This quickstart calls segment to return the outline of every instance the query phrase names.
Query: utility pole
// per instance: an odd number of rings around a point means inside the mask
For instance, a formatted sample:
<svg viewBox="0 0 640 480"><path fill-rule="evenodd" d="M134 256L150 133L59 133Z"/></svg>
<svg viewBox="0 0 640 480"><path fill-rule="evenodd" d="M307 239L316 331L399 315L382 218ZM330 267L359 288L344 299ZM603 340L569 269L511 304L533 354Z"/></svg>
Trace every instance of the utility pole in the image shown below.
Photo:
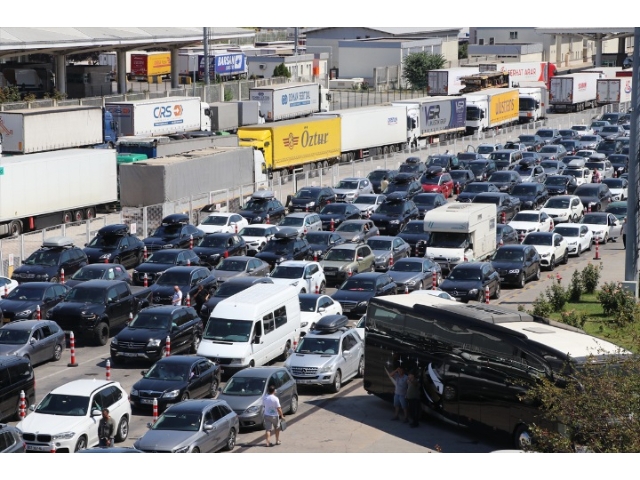
<svg viewBox="0 0 640 480"><path fill-rule="evenodd" d="M203 27L203 31L204 59L204 72L205 86L210 86L210 72L209 49L209 27Z"/></svg>

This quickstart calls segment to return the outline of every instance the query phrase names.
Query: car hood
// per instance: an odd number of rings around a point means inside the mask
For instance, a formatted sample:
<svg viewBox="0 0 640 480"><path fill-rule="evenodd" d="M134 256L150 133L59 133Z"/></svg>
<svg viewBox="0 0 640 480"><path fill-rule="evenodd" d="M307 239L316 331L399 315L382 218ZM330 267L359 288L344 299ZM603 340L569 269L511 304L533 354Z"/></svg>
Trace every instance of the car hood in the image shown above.
<svg viewBox="0 0 640 480"><path fill-rule="evenodd" d="M319 214L321 221L325 223L328 222L330 223L333 218L334 222L341 222L345 219L346 215L344 214Z"/></svg>
<svg viewBox="0 0 640 480"><path fill-rule="evenodd" d="M546 213L549 215L566 215L570 213L570 211L567 207L567 209L557 208L548 208L546 207L541 209L541 211Z"/></svg>
<svg viewBox="0 0 640 480"><path fill-rule="evenodd" d="M276 261L282 258L288 260L292 259L292 253L288 252L282 254L278 254L271 252L265 252L263 251L256 254L256 258L258 258L268 263Z"/></svg>
<svg viewBox="0 0 640 480"><path fill-rule="evenodd" d="M229 230L229 226L223 225L198 225L198 227L197 228L208 234L213 233L228 232Z"/></svg>
<svg viewBox="0 0 640 480"><path fill-rule="evenodd" d="M503 260L492 260L491 263L493 265L494 269L519 269L523 267L523 263L522 262L518 262Z"/></svg>
<svg viewBox="0 0 640 480"><path fill-rule="evenodd" d="M179 237L168 238L154 237L148 237L143 240L143 243L146 245L160 246L169 245L169 244L174 245L179 242Z"/></svg>
<svg viewBox="0 0 640 480"><path fill-rule="evenodd" d="M325 244L310 244L310 248L311 252L320 251L324 253L328 250L328 246Z"/></svg>
<svg viewBox="0 0 640 480"><path fill-rule="evenodd" d="M530 229L536 230L540 228L540 224L536 222L517 221L513 221L509 223L510 224L508 225L517 230L532 230Z"/></svg>
<svg viewBox="0 0 640 480"><path fill-rule="evenodd" d="M341 290L337 290L331 297L336 301L351 301L360 302L367 301L374 297L375 293L371 291L357 291Z"/></svg>
<svg viewBox="0 0 640 480"><path fill-rule="evenodd" d="M287 365L304 368L305 367L321 368L331 364L335 361L337 354L311 354L295 353L287 360Z"/></svg>
<svg viewBox="0 0 640 480"><path fill-rule="evenodd" d="M147 273L156 273L163 272L166 270L175 266L175 264L148 263L146 262L139 265L134 270L142 274Z"/></svg>
<svg viewBox="0 0 640 480"><path fill-rule="evenodd" d="M215 270L214 271L216 279L217 277L218 283L219 283L223 282L231 278L247 276L246 272L242 271L242 272L235 271Z"/></svg>
<svg viewBox="0 0 640 480"><path fill-rule="evenodd" d="M382 221L385 222L390 220L391 219L396 219L400 217L402 215L398 214L388 214L376 213L372 215L370 219L375 223L378 221Z"/></svg>
<svg viewBox="0 0 640 480"><path fill-rule="evenodd" d="M530 202L535 200L536 196L534 195L518 194L516 197L517 198L523 203L528 201Z"/></svg>
<svg viewBox="0 0 640 480"><path fill-rule="evenodd" d="M142 378L132 386L133 389L147 391L165 392L175 390L180 390L184 389L187 385L186 381L180 380L166 380L152 379ZM121 338L118 336L119 340Z"/></svg>
<svg viewBox="0 0 640 480"><path fill-rule="evenodd" d="M300 285L300 282L304 282L304 280L300 278L276 278L270 277L274 284L287 285L292 285L296 286ZM298 284L296 285L293 284Z"/></svg>
<svg viewBox="0 0 640 480"><path fill-rule="evenodd" d="M55 315L63 317L68 314L73 316L77 315L79 310L83 313L100 313L104 311L105 305L101 304L84 303L76 302L61 302L51 309L50 312L54 313Z"/></svg>
<svg viewBox="0 0 640 480"><path fill-rule="evenodd" d="M541 257L546 254L549 253L553 253L556 249L552 246L546 246L542 245L538 246L539 245L534 245L535 248Z"/></svg>
<svg viewBox="0 0 640 480"><path fill-rule="evenodd" d="M116 251L116 247L105 247L99 248L89 247L85 247L83 250L87 256L91 260L98 260L101 255L105 254L112 254Z"/></svg>
<svg viewBox="0 0 640 480"><path fill-rule="evenodd" d="M418 234L408 233L401 233L397 235L399 237L406 241L407 243L412 244L417 243L417 242L422 240L427 241L429 234L425 233Z"/></svg>
<svg viewBox="0 0 640 480"><path fill-rule="evenodd" d="M226 401L230 408L236 412L240 413L250 407L255 405L262 406L262 395L249 395L245 396L239 395L231 395L220 393L217 399Z"/></svg>
<svg viewBox="0 0 640 480"><path fill-rule="evenodd" d="M115 336L119 342L134 342L138 343L147 342L151 339L160 339L164 340L170 333L167 329L154 329L144 328L126 327Z"/></svg>
<svg viewBox="0 0 640 480"><path fill-rule="evenodd" d="M469 202L473 200L478 193L472 192L463 192L458 195L457 199L458 201L462 201Z"/></svg>
<svg viewBox="0 0 640 480"><path fill-rule="evenodd" d="M169 451L190 444L199 438L203 432L163 430L148 430L140 439L135 442L134 447L142 450L149 451L159 450L160 451Z"/></svg>
<svg viewBox="0 0 640 480"><path fill-rule="evenodd" d="M317 322L322 316L322 315L316 312L301 312L300 316L301 320L301 325L308 327L312 324Z"/></svg>
<svg viewBox="0 0 640 480"><path fill-rule="evenodd" d="M339 189L333 188L333 190L336 195L349 194L357 194L358 192L358 190L354 189Z"/></svg>
<svg viewBox="0 0 640 480"><path fill-rule="evenodd" d="M419 280L421 273L415 272L401 272L391 270L387 272L396 283L405 283L411 280Z"/></svg>
<svg viewBox="0 0 640 480"><path fill-rule="evenodd" d="M583 205L590 203L594 203L596 204L600 203L600 199L596 196L584 196L584 195L579 197Z"/></svg>
<svg viewBox="0 0 640 480"><path fill-rule="evenodd" d="M566 192L569 186L565 185L547 185L547 190L551 193L557 193Z"/></svg>
<svg viewBox="0 0 640 480"><path fill-rule="evenodd" d="M443 290L449 293L455 290L462 291L467 291L473 289L478 289L482 288L482 284L480 281L474 280L457 281L451 280L444 280L440 286L441 290Z"/></svg>
<svg viewBox="0 0 640 480"><path fill-rule="evenodd" d="M349 241L358 236L363 236L363 232L353 232L339 231L334 232L347 241Z"/></svg>
<svg viewBox="0 0 640 480"><path fill-rule="evenodd" d="M31 433L49 434L53 435L65 432L72 431L78 433L86 430L86 425L94 424L96 429L97 427L99 416L94 419L90 419L86 416L71 416L44 414L32 412L16 426L24 432Z"/></svg>
<svg viewBox="0 0 640 480"><path fill-rule="evenodd" d="M174 292L174 287L172 284L171 286L159 285L156 283L150 287L151 294L154 296L173 296ZM189 289L189 287L185 285L178 285L184 297Z"/></svg>
<svg viewBox="0 0 640 480"><path fill-rule="evenodd" d="M27 345L25 344L18 345L12 344L13 345L0 344L0 356L7 355L12 355L21 349Z"/></svg>
<svg viewBox="0 0 640 480"><path fill-rule="evenodd" d="M352 263L354 262L336 261L330 261L324 260L320 263L323 269L329 267L337 268L339 269L343 267Z"/></svg>
<svg viewBox="0 0 640 480"><path fill-rule="evenodd" d="M33 274L38 275L47 274L50 276L56 276L58 269L58 265L54 266L32 265L22 265L14 270L14 274L20 273L23 274Z"/></svg>
<svg viewBox="0 0 640 480"><path fill-rule="evenodd" d="M10 300L6 299L1 301L0 302L0 311L5 312L18 313L27 310L35 310L37 305L41 302L28 301Z"/></svg>
<svg viewBox="0 0 640 480"><path fill-rule="evenodd" d="M387 257L391 255L391 251L389 250L372 250L373 254L378 258L382 258Z"/></svg>
<svg viewBox="0 0 640 480"><path fill-rule="evenodd" d="M220 255L227 250L225 249L227 248L215 247L194 247L193 250L198 256Z"/></svg>

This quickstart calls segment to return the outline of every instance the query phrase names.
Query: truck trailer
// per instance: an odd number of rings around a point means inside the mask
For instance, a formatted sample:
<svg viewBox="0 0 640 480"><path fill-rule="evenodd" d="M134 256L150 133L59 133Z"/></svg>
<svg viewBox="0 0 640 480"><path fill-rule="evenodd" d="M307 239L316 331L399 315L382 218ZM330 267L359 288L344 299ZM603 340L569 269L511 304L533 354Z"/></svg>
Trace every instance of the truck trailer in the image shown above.
<svg viewBox="0 0 640 480"><path fill-rule="evenodd" d="M519 94L518 89L510 88L496 88L484 90L480 92L462 95L467 99L466 122L466 129L467 133L471 134L501 127L505 127L517 123L519 119Z"/></svg>
<svg viewBox="0 0 640 480"><path fill-rule="evenodd" d="M632 86L632 76L624 77L600 79L597 80L596 95L596 101L599 106L609 104L631 102Z"/></svg>
<svg viewBox="0 0 640 480"><path fill-rule="evenodd" d="M438 96L459 95L464 86L461 81L461 77L479 73L479 67L459 67L461 68L440 69L427 71L427 92L429 96Z"/></svg>
<svg viewBox="0 0 640 480"><path fill-rule="evenodd" d="M548 90L550 83L550 79L557 74L557 68L555 64L548 62L517 62L513 63L501 63L479 64L480 72L493 71L500 71L509 73L509 87L523 87L525 82L543 82Z"/></svg>
<svg viewBox="0 0 640 480"><path fill-rule="evenodd" d="M96 211L109 210L118 201L116 151L112 149L67 149L56 151L0 157L0 236L10 235L15 236L27 231L38 230L56 225L95 217Z"/></svg>
<svg viewBox="0 0 640 480"><path fill-rule="evenodd" d="M575 111L577 112L582 111L586 108L591 108L596 105L597 89L597 81L603 74L599 72L584 73L578 73L556 76L551 79L551 85L549 95L550 106L555 110L568 112Z"/></svg>
<svg viewBox="0 0 640 480"><path fill-rule="evenodd" d="M145 52L131 55L131 70L128 74L128 80L131 81L135 80L144 81L151 83L156 79L162 79L170 77L171 73L171 52Z"/></svg>
<svg viewBox="0 0 640 480"><path fill-rule="evenodd" d="M327 89L316 83L287 83L284 84L250 88L249 93L249 100L260 102L260 113L267 122L271 122L307 116L316 113L329 111L329 105L330 97Z"/></svg>
<svg viewBox="0 0 640 480"><path fill-rule="evenodd" d="M546 117L546 112L549 102L549 93L544 82L522 82L522 86L518 88L519 94L519 119L520 123L536 122Z"/></svg>

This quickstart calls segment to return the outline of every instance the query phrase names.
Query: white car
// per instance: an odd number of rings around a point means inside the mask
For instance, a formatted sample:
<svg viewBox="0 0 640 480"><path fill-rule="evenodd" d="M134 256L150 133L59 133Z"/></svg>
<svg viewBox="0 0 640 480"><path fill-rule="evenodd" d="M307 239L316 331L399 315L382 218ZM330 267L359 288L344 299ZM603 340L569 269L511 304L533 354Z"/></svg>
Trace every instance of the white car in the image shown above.
<svg viewBox="0 0 640 480"><path fill-rule="evenodd" d="M261 251L268 241L272 239L275 234L279 229L276 225L270 224L253 224L245 227L239 231L239 235L246 241L248 254L253 256Z"/></svg>
<svg viewBox="0 0 640 480"><path fill-rule="evenodd" d="M300 336L302 337L315 327L316 323L323 317L329 315L342 315L343 312L341 304L325 294L300 294L299 296L301 315L301 323Z"/></svg>
<svg viewBox="0 0 640 480"><path fill-rule="evenodd" d="M325 293L326 287L326 280L322 266L318 262L308 261L291 260L282 262L275 267L269 276L272 280L274 284L291 285L297 288L299 293Z"/></svg>
<svg viewBox="0 0 640 480"><path fill-rule="evenodd" d="M579 197L571 195L560 195L552 197L548 200L540 211L549 215L555 224L566 222L578 223L584 214L584 207Z"/></svg>
<svg viewBox="0 0 640 480"><path fill-rule="evenodd" d="M5 295L9 293L18 286L18 282L10 278L2 276L0 276L0 295Z"/></svg>
<svg viewBox="0 0 640 480"><path fill-rule="evenodd" d="M126 440L129 430L129 422L132 414L128 394L118 382L93 379L80 379L65 384L48 393L38 405L28 408L33 411L16 426L23 432L27 451L38 452L50 452L50 442L55 445L57 452L75 452L99 444L98 427L103 408L107 408L116 425L115 442L122 442Z"/></svg>
<svg viewBox="0 0 640 480"><path fill-rule="evenodd" d="M523 234L525 235L532 232L550 232L554 227L554 222L547 213L541 211L527 210L518 212L508 224L510 226L518 232L519 236Z"/></svg>
<svg viewBox="0 0 640 480"><path fill-rule="evenodd" d="M571 129L577 131L579 136L588 135L593 135L594 133L593 129L590 126L586 125L575 125L571 127Z"/></svg>
<svg viewBox="0 0 640 480"><path fill-rule="evenodd" d="M558 225L554 230L554 233L557 233L563 236L568 243L569 255L580 256L582 252L591 250L594 241L592 232L586 225L574 224Z"/></svg>
<svg viewBox="0 0 640 480"><path fill-rule="evenodd" d="M610 240L615 241L621 234L622 224L613 214L604 212L593 212L585 214L580 224L585 225L591 230L595 242L604 243L608 242Z"/></svg>
<svg viewBox="0 0 640 480"><path fill-rule="evenodd" d="M362 217L368 216L374 213L378 208L385 200L387 196L380 194L366 194L358 197L354 203L354 204L361 212Z"/></svg>
<svg viewBox="0 0 640 480"><path fill-rule="evenodd" d="M585 167L576 168L572 168L569 166L562 170L561 175L569 175L573 176L576 180L576 185L579 186L583 184L587 184L592 183L593 174L591 170Z"/></svg>
<svg viewBox="0 0 640 480"><path fill-rule="evenodd" d="M492 153L503 149L503 146L500 144L479 144L475 151L480 155L485 158L489 158L489 155Z"/></svg>
<svg viewBox="0 0 640 480"><path fill-rule="evenodd" d="M527 235L522 243L526 245L531 245L535 247L541 258L540 262L540 266L553 271L558 264L567 264L569 253L567 240L559 234L552 232L534 232Z"/></svg>
<svg viewBox="0 0 640 480"><path fill-rule="evenodd" d="M218 212L209 214L197 227L207 234L214 233L238 233L249 224L247 220L238 214L232 213L222 213Z"/></svg>
<svg viewBox="0 0 640 480"><path fill-rule="evenodd" d="M601 181L608 186L612 196L612 201L623 201L628 199L628 180L623 178L606 178Z"/></svg>

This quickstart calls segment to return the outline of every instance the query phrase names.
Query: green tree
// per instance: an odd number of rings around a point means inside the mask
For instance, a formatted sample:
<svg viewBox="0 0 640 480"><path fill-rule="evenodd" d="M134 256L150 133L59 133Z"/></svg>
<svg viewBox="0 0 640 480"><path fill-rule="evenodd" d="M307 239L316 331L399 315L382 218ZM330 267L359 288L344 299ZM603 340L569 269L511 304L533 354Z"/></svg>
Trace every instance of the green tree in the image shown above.
<svg viewBox="0 0 640 480"><path fill-rule="evenodd" d="M468 42L464 42L459 44L458 53L458 59L464 59L468 58Z"/></svg>
<svg viewBox="0 0 640 480"><path fill-rule="evenodd" d="M441 54L432 55L422 52L411 53L406 56L403 61L403 77L408 83L412 89L417 90L425 89L427 86L427 71L434 69L439 69L444 67L446 60Z"/></svg>
<svg viewBox="0 0 640 480"><path fill-rule="evenodd" d="M4 103L17 102L21 101L21 96L19 91L17 87L13 86L8 86L0 88L0 103Z"/></svg>
<svg viewBox="0 0 640 480"><path fill-rule="evenodd" d="M291 77L291 73L284 63L282 63L275 67L273 74L274 77L284 77L289 78Z"/></svg>

